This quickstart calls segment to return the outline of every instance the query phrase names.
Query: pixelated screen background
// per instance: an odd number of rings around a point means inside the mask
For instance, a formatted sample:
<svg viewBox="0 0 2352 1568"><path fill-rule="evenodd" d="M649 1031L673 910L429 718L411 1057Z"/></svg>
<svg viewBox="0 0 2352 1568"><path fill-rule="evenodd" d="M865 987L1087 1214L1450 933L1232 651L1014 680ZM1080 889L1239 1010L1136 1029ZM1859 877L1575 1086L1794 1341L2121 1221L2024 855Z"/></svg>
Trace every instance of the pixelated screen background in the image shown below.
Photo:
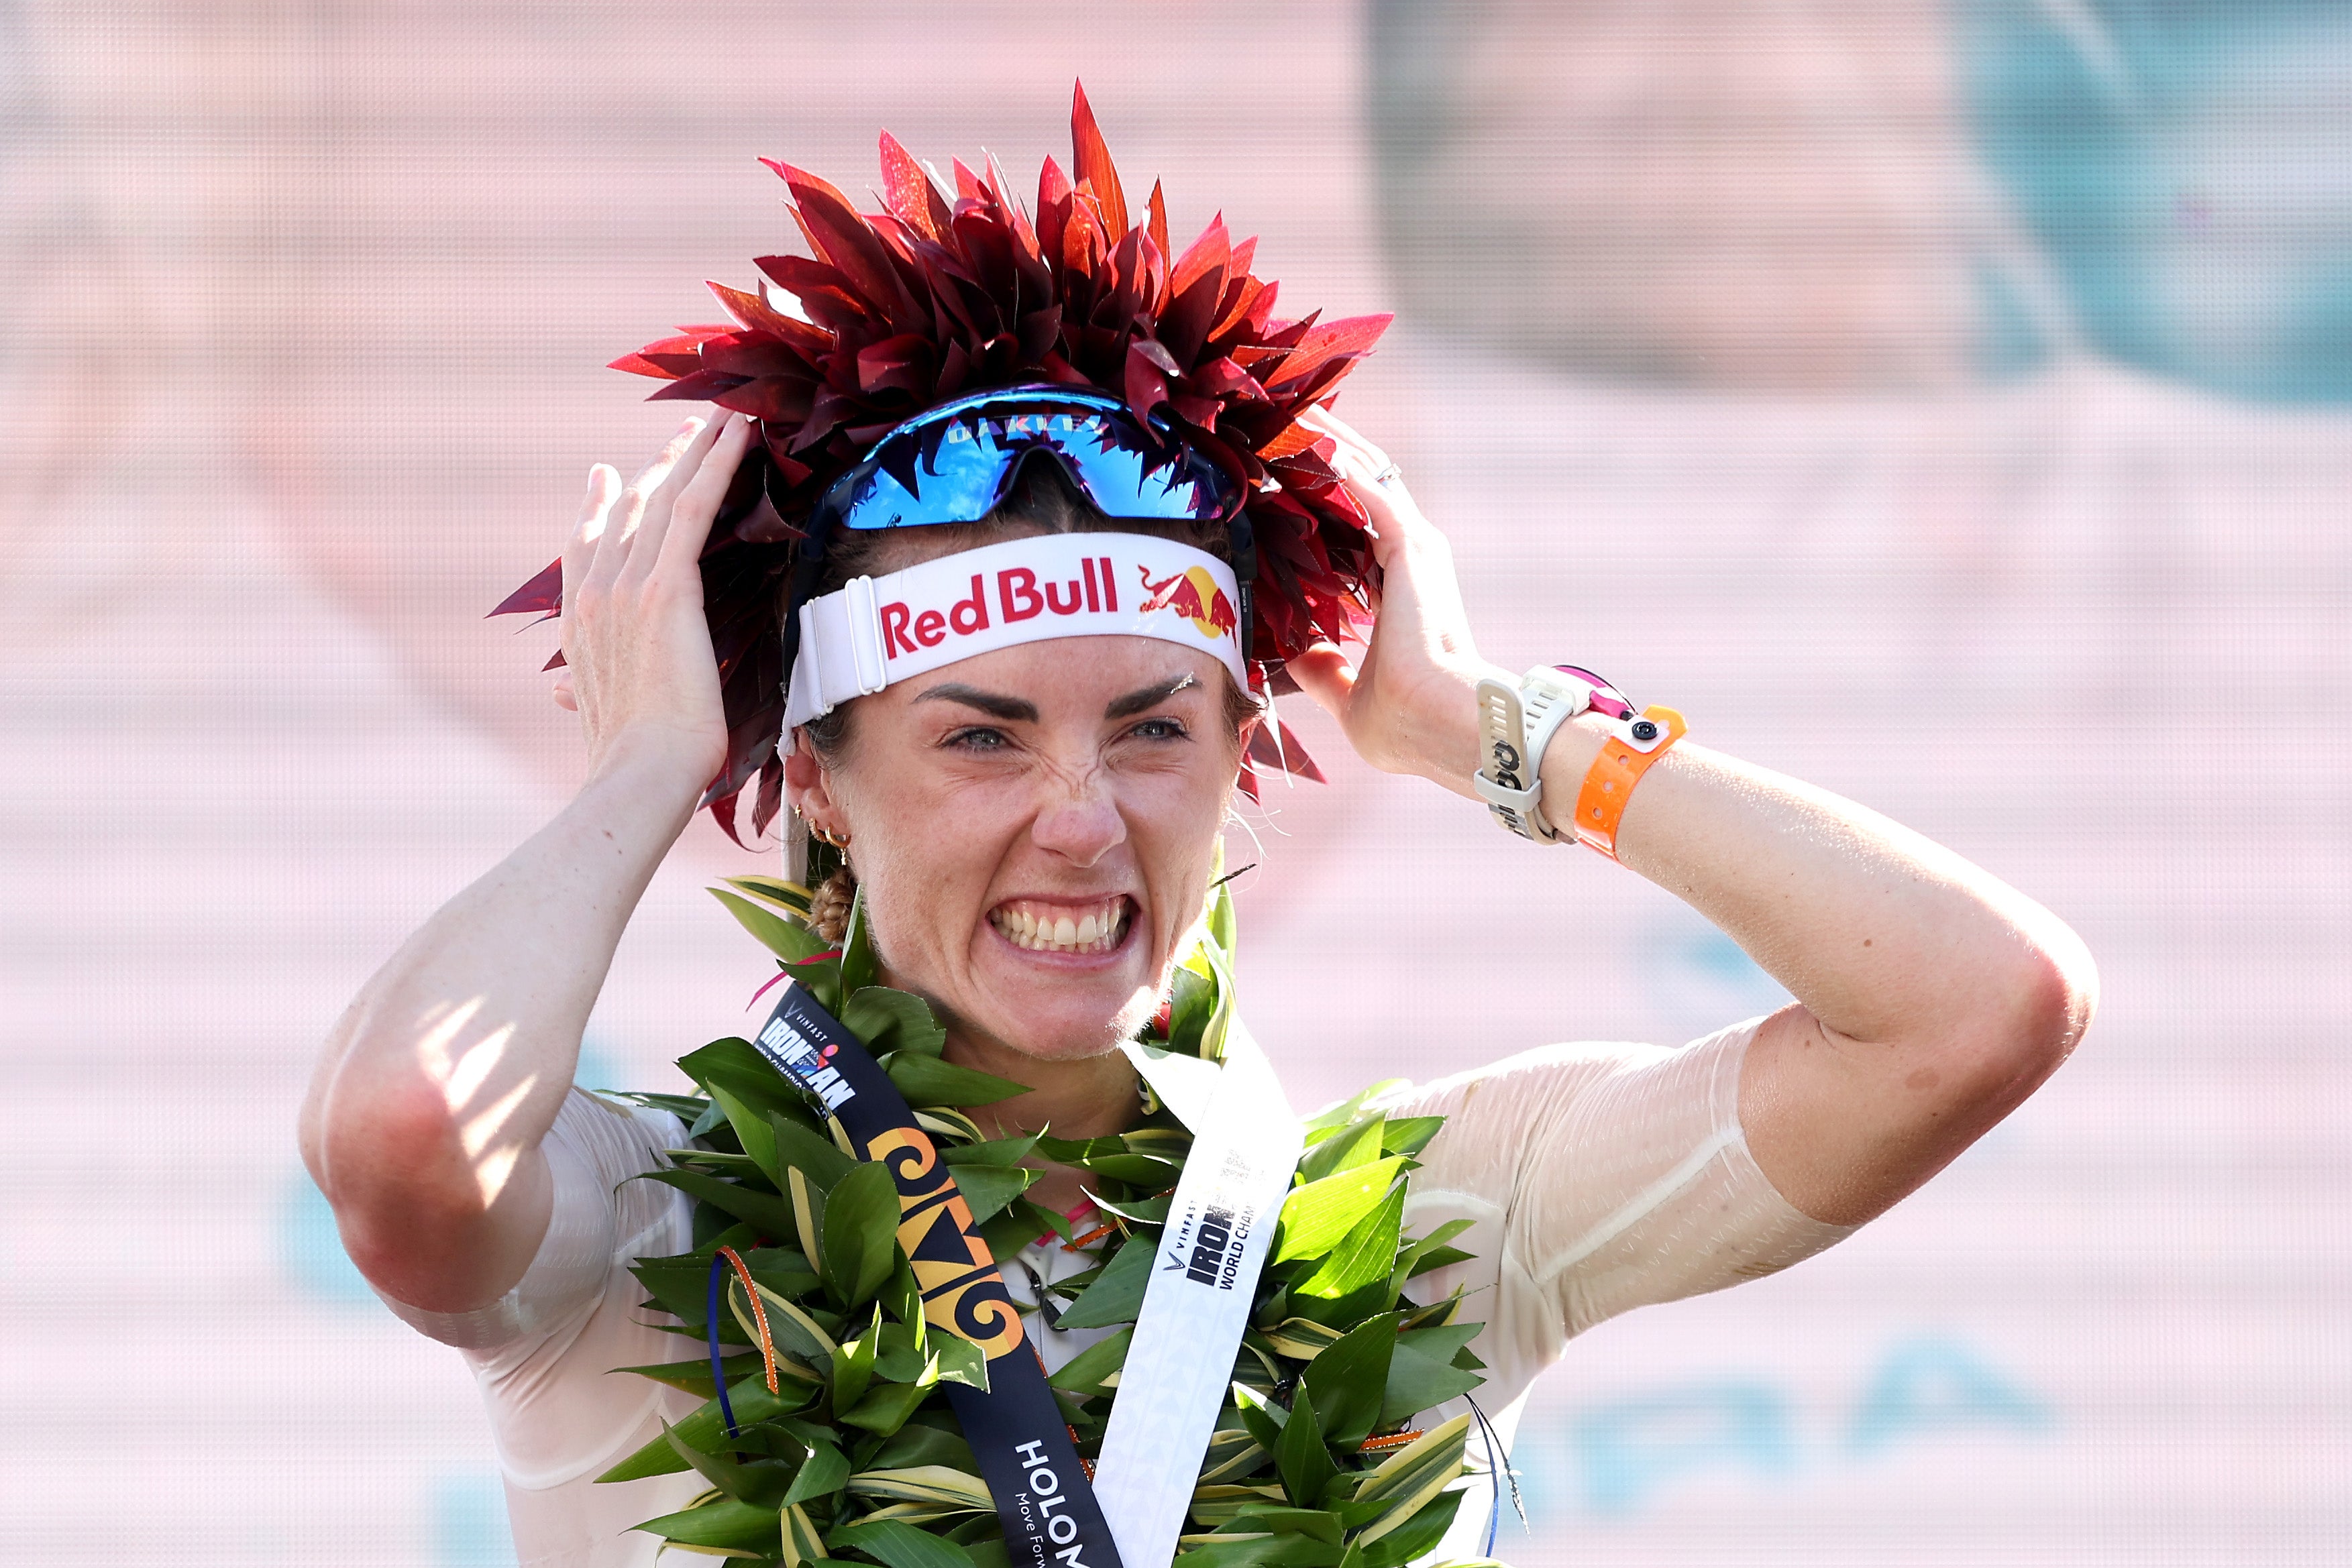
<svg viewBox="0 0 2352 1568"><path fill-rule="evenodd" d="M1066 143L1070 82L1082 75L1130 184L1163 178L1180 243L1221 209L1294 307L1400 316L1339 409L1390 451L1456 548L1483 650L1508 665L1573 660L1688 713L1706 743L1849 795L1958 848L2072 920L2103 967L2104 1010L2074 1061L1948 1175L1832 1252L1780 1277L1601 1325L1538 1385L1519 1450L1530 1522L1496 1547L1519 1564L2306 1564L2352 1560L2352 1078L2346 607L2352 589L2352 9L2335 0L1324 0L1276 5L633 5L499 0L0 1L0 1014L13 1134L0 1149L0 1555L14 1563L511 1563L484 1418L457 1354L405 1331L365 1292L295 1154L293 1117L316 1042L402 936L551 812L578 779L581 747L536 673L553 637L483 613L555 552L593 460L635 468L677 420L604 361L712 308L702 278L747 282L755 255L799 246L761 153L805 165L864 199L881 126L939 165L992 149L1022 181ZM1433 787L1371 774L1302 702L1285 706L1334 782L1272 791L1234 842L1249 1015L1303 1108L1382 1076L1430 1077L1560 1038L1685 1040L1776 1005L1778 988L1676 900L1588 854L1531 851ZM584 1082L655 1088L678 1053L735 1028L769 965L702 887L760 868L699 820L630 929L585 1044Z"/></svg>

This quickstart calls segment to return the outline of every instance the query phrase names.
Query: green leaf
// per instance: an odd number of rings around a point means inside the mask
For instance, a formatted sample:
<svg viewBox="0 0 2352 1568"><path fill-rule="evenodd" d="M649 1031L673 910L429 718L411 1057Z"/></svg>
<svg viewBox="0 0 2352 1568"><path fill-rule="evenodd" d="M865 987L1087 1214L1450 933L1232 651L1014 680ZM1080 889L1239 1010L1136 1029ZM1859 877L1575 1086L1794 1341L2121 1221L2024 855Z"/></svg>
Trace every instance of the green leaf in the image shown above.
<svg viewBox="0 0 2352 1568"><path fill-rule="evenodd" d="M836 1348L836 1343L808 1310L761 1282L761 1296L768 1309L772 1333L780 1347L814 1362L827 1362Z"/></svg>
<svg viewBox="0 0 2352 1568"><path fill-rule="evenodd" d="M1188 966L1180 964L1171 971L1168 1040L1169 1049L1200 1056L1202 1034L1214 1009L1216 987L1211 979Z"/></svg>
<svg viewBox="0 0 2352 1568"><path fill-rule="evenodd" d="M1377 1425L1383 1427L1398 1427L1418 1414L1479 1387L1486 1381L1479 1373L1453 1366L1450 1353L1442 1353L1419 1341L1418 1335L1402 1335L1387 1373ZM1475 1332L1484 1325L1462 1325Z"/></svg>
<svg viewBox="0 0 2352 1568"><path fill-rule="evenodd" d="M664 1437L677 1456L728 1497L772 1511L780 1505L780 1498L789 1481L791 1472L771 1461L759 1461L752 1465L741 1465L719 1455L703 1452L679 1437L676 1429L663 1421Z"/></svg>
<svg viewBox="0 0 2352 1568"><path fill-rule="evenodd" d="M703 1203L751 1225L771 1239L788 1239L796 1232L790 1202L779 1197L691 1171L674 1169L646 1173L644 1178L682 1190Z"/></svg>
<svg viewBox="0 0 2352 1568"><path fill-rule="evenodd" d="M1363 1217L1330 1252L1316 1273L1291 1285L1294 1297L1336 1300L1388 1278L1398 1249L1405 1191L1402 1183L1395 1186L1375 1209Z"/></svg>
<svg viewBox="0 0 2352 1568"><path fill-rule="evenodd" d="M1236 951L1237 925L1229 883L1219 883L1213 890L1208 908L1205 927L1208 936L1229 960Z"/></svg>
<svg viewBox="0 0 2352 1568"><path fill-rule="evenodd" d="M1022 1136L940 1146L941 1160L952 1167L972 1165L1014 1167L1025 1165L1041 1142L1042 1134L1032 1134Z"/></svg>
<svg viewBox="0 0 2352 1568"><path fill-rule="evenodd" d="M876 983L877 975L864 889L860 887L853 895L842 946L839 971L840 995L845 998Z"/></svg>
<svg viewBox="0 0 2352 1568"><path fill-rule="evenodd" d="M1290 1318L1262 1333L1268 1346L1277 1354L1294 1360L1310 1362L1343 1336L1339 1330L1307 1319Z"/></svg>
<svg viewBox="0 0 2352 1568"><path fill-rule="evenodd" d="M1011 1259L1033 1241L1055 1229L1054 1221L1063 1218L1024 1198L1015 1198L1003 1212L978 1223L979 1230L994 1259Z"/></svg>
<svg viewBox="0 0 2352 1568"><path fill-rule="evenodd" d="M1280 1211L1280 1236L1272 1264L1315 1257L1331 1250L1383 1201L1402 1164L1402 1156L1389 1156L1349 1168L1292 1190ZM1394 1249L1382 1261L1381 1273L1387 1272Z"/></svg>
<svg viewBox="0 0 2352 1568"><path fill-rule="evenodd" d="M1122 1367L1131 1342L1133 1328L1124 1328L1078 1353L1048 1378L1049 1385L1076 1394L1091 1395L1102 1392L1106 1380L1116 1375Z"/></svg>
<svg viewBox="0 0 2352 1568"><path fill-rule="evenodd" d="M786 1568L797 1568L804 1562L827 1560L828 1556L819 1533L804 1509L796 1502L782 1510L780 1544L782 1560Z"/></svg>
<svg viewBox="0 0 2352 1568"><path fill-rule="evenodd" d="M836 1299L851 1308L871 1301L893 1271L899 1207L897 1188L888 1169L879 1163L863 1163L843 1175L826 1196L824 1219L821 1271Z"/></svg>
<svg viewBox="0 0 2352 1568"><path fill-rule="evenodd" d="M1341 1172L1372 1163L1382 1155L1382 1136L1387 1124L1384 1117L1377 1115L1341 1129L1310 1147L1299 1163L1298 1175L1304 1186Z"/></svg>
<svg viewBox="0 0 2352 1568"><path fill-rule="evenodd" d="M1353 1329L1326 1349L1309 1365L1302 1375L1305 1385L1315 1396L1323 1418L1327 1441L1343 1452L1354 1452L1369 1436L1380 1416L1391 1359L1397 1348L1397 1319L1384 1314Z"/></svg>
<svg viewBox="0 0 2352 1568"><path fill-rule="evenodd" d="M809 1447L809 1457L802 1465L779 1506L787 1507L828 1497L843 1489L851 1472L848 1460L839 1448L828 1443L811 1443Z"/></svg>
<svg viewBox="0 0 2352 1568"><path fill-rule="evenodd" d="M1366 1568L1402 1568L1433 1551L1453 1525L1465 1494L1458 1491L1441 1493L1374 1542L1359 1536ZM1456 1563L1451 1568L1471 1568L1469 1563Z"/></svg>
<svg viewBox="0 0 2352 1568"><path fill-rule="evenodd" d="M686 1545L760 1552L772 1548L781 1530L777 1511L725 1498L714 1502L646 1521L633 1528Z"/></svg>
<svg viewBox="0 0 2352 1568"><path fill-rule="evenodd" d="M1089 1197L1098 1209L1107 1216L1115 1216L1139 1225L1163 1226L1173 1204L1173 1192L1164 1192L1155 1197L1124 1202L1115 1202L1098 1193L1090 1193Z"/></svg>
<svg viewBox="0 0 2352 1568"><path fill-rule="evenodd" d="M1243 1425L1255 1442L1271 1453L1277 1448L1289 1416L1288 1410L1268 1400L1246 1385L1236 1382L1231 1385L1231 1393Z"/></svg>
<svg viewBox="0 0 2352 1568"><path fill-rule="evenodd" d="M908 1469L938 1465L978 1474L980 1468L972 1450L961 1434L937 1423L953 1424L953 1415L936 1408L915 1418L880 1446L866 1461L869 1468Z"/></svg>
<svg viewBox="0 0 2352 1568"><path fill-rule="evenodd" d="M1097 1328L1136 1321L1150 1276L1155 1249L1147 1237L1130 1238L1096 1279L1058 1318L1062 1328Z"/></svg>
<svg viewBox="0 0 2352 1568"><path fill-rule="evenodd" d="M1382 1153L1410 1156L1419 1154L1443 1127L1445 1117L1432 1115L1391 1120L1387 1123L1382 1140Z"/></svg>
<svg viewBox="0 0 2352 1568"><path fill-rule="evenodd" d="M708 1398L713 1387L709 1359L706 1355L682 1361L617 1367L613 1372L637 1375ZM720 1364L730 1381L749 1375L763 1375L761 1357L754 1351L726 1355Z"/></svg>
<svg viewBox="0 0 2352 1568"><path fill-rule="evenodd" d="M870 985L849 996L840 1019L877 1057L897 1051L905 1051L936 1058L945 1045L946 1034L926 1002L911 993Z"/></svg>
<svg viewBox="0 0 2352 1568"><path fill-rule="evenodd" d="M956 1334L943 1331L931 1335L930 1349L937 1366L938 1380L966 1385L985 1392L990 1386L985 1354L978 1346Z"/></svg>
<svg viewBox="0 0 2352 1568"><path fill-rule="evenodd" d="M952 1467L932 1466L867 1469L852 1477L845 1488L852 1495L882 1499L886 1500L935 1503L977 1511L993 1511L994 1503L987 1486L978 1476Z"/></svg>
<svg viewBox="0 0 2352 1568"><path fill-rule="evenodd" d="M766 1082L780 1094L792 1092L780 1075L749 1040L737 1035L716 1040L679 1059L677 1066L698 1084L704 1082L712 1073L723 1073L749 1085Z"/></svg>
<svg viewBox="0 0 2352 1568"><path fill-rule="evenodd" d="M984 1220L1005 1208L1014 1198L1023 1195L1044 1173L1036 1168L978 1165L957 1167L950 1173L975 1221Z"/></svg>
<svg viewBox="0 0 2352 1568"><path fill-rule="evenodd" d="M886 1321L881 1331L875 1371L878 1377L895 1382L913 1382L922 1375L929 1359L927 1352L918 1346L917 1339L921 1322L919 1318L915 1322Z"/></svg>
<svg viewBox="0 0 2352 1568"><path fill-rule="evenodd" d="M1339 1515L1329 1511L1283 1506L1270 1502L1244 1504L1237 1512L1231 1527L1235 1532L1265 1531L1279 1534L1300 1535L1335 1546L1341 1545L1342 1527Z"/></svg>
<svg viewBox="0 0 2352 1568"><path fill-rule="evenodd" d="M751 936L786 963L794 963L830 950L830 945L812 930L734 893L716 888L710 890Z"/></svg>
<svg viewBox="0 0 2352 1568"><path fill-rule="evenodd" d="M1312 1400L1311 1390L1302 1385L1295 1395L1288 1418L1273 1450L1276 1467L1288 1499L1299 1507L1312 1507L1321 1501L1324 1489L1339 1472L1329 1455Z"/></svg>
<svg viewBox="0 0 2352 1568"><path fill-rule="evenodd" d="M937 1380L933 1377L920 1383L877 1383L869 1387L853 1406L837 1416L843 1424L857 1427L887 1437L898 1431L929 1394Z"/></svg>
<svg viewBox="0 0 2352 1568"><path fill-rule="evenodd" d="M1280 1568L1333 1568L1342 1561L1342 1549L1296 1536L1266 1533L1206 1538L1206 1543L1176 1557L1170 1568L1263 1568L1278 1564Z"/></svg>
<svg viewBox="0 0 2352 1568"><path fill-rule="evenodd" d="M829 1192L835 1183L859 1163L836 1146L830 1138L799 1123L777 1115L769 1127L774 1142L775 1158L781 1166L800 1169L820 1191Z"/></svg>
<svg viewBox="0 0 2352 1568"><path fill-rule="evenodd" d="M808 1398L808 1385L784 1382L782 1396L767 1392L762 1375L756 1374L729 1386L730 1399L740 1427L802 1407ZM600 1482L615 1482L678 1472L689 1468L672 1448L669 1433L665 1431L596 1479ZM701 1452L714 1451L723 1440L724 1422L716 1397L708 1400L671 1428L678 1437Z"/></svg>
<svg viewBox="0 0 2352 1568"><path fill-rule="evenodd" d="M890 1568L974 1568L972 1557L963 1548L935 1534L897 1521L884 1521L852 1524L834 1530L826 1538L828 1544L838 1549L860 1552Z"/></svg>
<svg viewBox="0 0 2352 1568"><path fill-rule="evenodd" d="M754 899L783 910L791 916L804 918L809 912L812 902L811 891L803 884L778 878L761 875L747 875L721 879L729 885Z"/></svg>
<svg viewBox="0 0 2352 1568"><path fill-rule="evenodd" d="M836 1346L833 1355L833 1401L836 1412L852 1407L862 1396L871 1382L877 1356L882 1319L879 1307L876 1308L871 1324L865 1333Z"/></svg>
<svg viewBox="0 0 2352 1568"><path fill-rule="evenodd" d="M1461 1476L1470 1417L1466 1413L1451 1419L1394 1454L1356 1483L1353 1501L1387 1503L1388 1511L1357 1537L1366 1546L1400 1528Z"/></svg>
<svg viewBox="0 0 2352 1568"><path fill-rule="evenodd" d="M911 1105L940 1105L958 1107L989 1104L1029 1092L1028 1086L926 1055L900 1052L885 1064L886 1072Z"/></svg>

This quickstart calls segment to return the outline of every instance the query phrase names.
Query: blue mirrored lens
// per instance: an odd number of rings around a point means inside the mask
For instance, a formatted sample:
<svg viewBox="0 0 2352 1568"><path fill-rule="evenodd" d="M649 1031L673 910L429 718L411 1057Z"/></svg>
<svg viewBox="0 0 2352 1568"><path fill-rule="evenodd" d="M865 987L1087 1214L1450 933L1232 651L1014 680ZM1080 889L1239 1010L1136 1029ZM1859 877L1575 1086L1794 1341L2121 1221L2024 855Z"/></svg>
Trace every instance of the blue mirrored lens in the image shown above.
<svg viewBox="0 0 2352 1568"><path fill-rule="evenodd" d="M1147 437L1117 399L1061 389L1040 389L1028 397L1020 391L986 394L944 405L894 431L825 498L816 524L869 529L977 521L1001 502L1024 463L1050 460L1098 511L1113 518L1215 520L1229 514L1236 488L1222 469L1177 443Z"/></svg>

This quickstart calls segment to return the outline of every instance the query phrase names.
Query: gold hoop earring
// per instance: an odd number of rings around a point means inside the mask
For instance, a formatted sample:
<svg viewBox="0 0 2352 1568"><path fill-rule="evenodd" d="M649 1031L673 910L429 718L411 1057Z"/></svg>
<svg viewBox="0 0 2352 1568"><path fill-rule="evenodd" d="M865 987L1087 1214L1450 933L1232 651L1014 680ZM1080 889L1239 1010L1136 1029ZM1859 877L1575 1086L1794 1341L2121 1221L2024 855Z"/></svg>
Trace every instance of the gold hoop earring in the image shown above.
<svg viewBox="0 0 2352 1568"><path fill-rule="evenodd" d="M847 833L836 834L821 826L811 824L810 829L812 835L834 849L845 850L851 843L851 835Z"/></svg>

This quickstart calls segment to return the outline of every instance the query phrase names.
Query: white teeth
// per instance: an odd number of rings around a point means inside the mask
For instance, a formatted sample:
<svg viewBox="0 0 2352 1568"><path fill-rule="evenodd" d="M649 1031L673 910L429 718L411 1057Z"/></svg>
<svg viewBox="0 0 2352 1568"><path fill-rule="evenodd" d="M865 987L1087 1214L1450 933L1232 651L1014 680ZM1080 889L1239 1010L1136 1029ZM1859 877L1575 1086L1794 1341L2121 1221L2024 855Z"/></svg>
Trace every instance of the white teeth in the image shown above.
<svg viewBox="0 0 2352 1568"><path fill-rule="evenodd" d="M1075 919L1067 915L1042 915L1010 906L991 912L991 921L1010 941L1027 950L1108 952L1123 937L1127 923L1127 901L1115 898Z"/></svg>

